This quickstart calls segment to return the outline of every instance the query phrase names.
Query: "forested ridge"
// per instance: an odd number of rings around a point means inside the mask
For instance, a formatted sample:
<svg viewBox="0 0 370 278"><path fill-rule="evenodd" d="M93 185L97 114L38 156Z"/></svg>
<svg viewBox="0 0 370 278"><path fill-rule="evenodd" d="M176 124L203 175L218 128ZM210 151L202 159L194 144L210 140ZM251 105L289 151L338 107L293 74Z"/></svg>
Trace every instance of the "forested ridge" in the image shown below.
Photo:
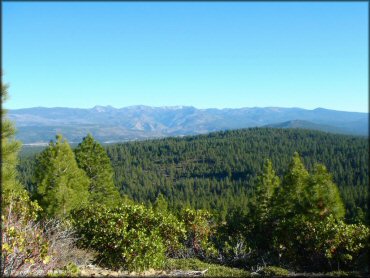
<svg viewBox="0 0 370 278"><path fill-rule="evenodd" d="M253 191L256 181L256 176L261 172L264 161L270 159L279 177L283 176L294 152L299 152L307 169L312 170L315 163L322 163L327 167L329 172L333 174L334 182L338 185L347 210L347 218L353 220L357 217L363 218L363 214L367 209L368 187L368 163L369 159L368 142L366 138L330 134L316 131L292 129L253 128L249 129L211 133L207 135L193 136L182 138L171 138L111 145L105 146L115 171L115 182L121 192L140 202L153 203L159 193L163 193L171 208L189 206L220 211L223 217L228 209L234 206L245 207L248 200L248 194L253 195Z"/></svg>
<svg viewBox="0 0 370 278"><path fill-rule="evenodd" d="M253 191L256 181L256 176L261 172L263 163L267 159L271 160L278 176L283 177L294 152L298 152L308 170L312 170L315 163L322 163L327 167L339 189L346 208L346 217L349 222L364 221L368 203L368 186L369 182L368 171L369 156L368 149L368 139L361 137L332 134L316 131L296 129L252 128L246 129L218 132L203 135L130 142L118 144L108 144L105 148L113 166L115 184L122 194L126 194L135 201L147 204L153 204L160 192L168 202L170 208L178 210L185 207L209 209L218 213L220 218L224 218L228 210L237 207L246 207L249 198L253 195ZM29 191L33 190L32 174L34 162L34 155L23 157L19 166L22 181L28 185Z"/></svg>

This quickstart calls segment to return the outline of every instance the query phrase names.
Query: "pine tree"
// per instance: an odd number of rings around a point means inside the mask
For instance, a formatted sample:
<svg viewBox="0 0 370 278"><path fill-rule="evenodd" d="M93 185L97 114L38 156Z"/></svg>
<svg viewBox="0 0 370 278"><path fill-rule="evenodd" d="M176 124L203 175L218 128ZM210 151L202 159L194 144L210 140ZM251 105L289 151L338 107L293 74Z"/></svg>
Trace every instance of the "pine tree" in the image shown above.
<svg viewBox="0 0 370 278"><path fill-rule="evenodd" d="M275 219L271 217L272 205L272 199L276 191L280 185L280 179L275 173L270 160L266 160L263 167L263 172L257 179L257 183L254 195L248 205L249 211L249 216L246 222L247 226L247 235L250 240L250 244L260 251L262 255L264 253L270 248L272 235L273 222Z"/></svg>
<svg viewBox="0 0 370 278"><path fill-rule="evenodd" d="M88 190L89 180L84 171L78 168L74 155L67 141L63 139L61 135L56 135L56 142L51 141L49 145L37 158L37 165L35 173L35 179L38 186L37 193L37 197L41 206L48 215L60 218L66 217L71 210L79 207L87 203L88 199Z"/></svg>
<svg viewBox="0 0 370 278"><path fill-rule="evenodd" d="M89 201L92 203L103 203L109 205L116 205L120 197L118 191L114 184L113 175L113 169L111 165L110 160L104 148L96 141L94 139L89 133L77 147L74 152L75 152L76 160L79 168L85 171L85 172L90 179L89 189Z"/></svg>
<svg viewBox="0 0 370 278"><path fill-rule="evenodd" d="M18 160L18 153L21 146L20 142L16 141L14 138L15 133L15 129L13 124L10 120L6 118L6 111L2 107L1 112L1 118L2 122L1 129L1 179L2 193L6 194L10 194L12 192L17 193L24 190L23 186L20 183L17 179L17 172L16 167ZM8 86L4 84L1 84L1 99L2 105L8 96Z"/></svg>
<svg viewBox="0 0 370 278"><path fill-rule="evenodd" d="M272 200L273 213L273 217L277 219L288 219L297 215L298 214L303 214L306 212L307 204L307 191L306 191L308 184L309 178L309 174L300 158L299 154L295 152L289 167L288 171L284 177L282 183Z"/></svg>
<svg viewBox="0 0 370 278"><path fill-rule="evenodd" d="M330 215L333 215L335 219L341 219L344 217L345 211L343 203L341 199L339 191L337 186L333 183L331 174L327 170L325 166L320 164L316 164L314 171L310 177L306 196L309 198L307 212L314 220L320 220Z"/></svg>
<svg viewBox="0 0 370 278"><path fill-rule="evenodd" d="M168 212L168 204L166 200L162 194L163 193L159 193L153 206L153 207L155 211L163 214Z"/></svg>
<svg viewBox="0 0 370 278"><path fill-rule="evenodd" d="M271 199L274 194L276 189L280 186L280 178L276 175L274 170L272 166L272 162L268 159L264 164L262 174L258 177L254 200L251 203L251 208L250 208L253 218L260 222L264 222L268 217L271 207Z"/></svg>

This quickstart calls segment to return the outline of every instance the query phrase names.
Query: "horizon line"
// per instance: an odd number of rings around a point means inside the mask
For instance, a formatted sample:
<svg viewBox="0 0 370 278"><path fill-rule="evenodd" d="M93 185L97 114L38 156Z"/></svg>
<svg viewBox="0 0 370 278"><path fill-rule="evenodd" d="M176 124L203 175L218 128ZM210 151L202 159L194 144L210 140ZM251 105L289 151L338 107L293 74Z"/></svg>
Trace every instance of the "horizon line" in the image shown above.
<svg viewBox="0 0 370 278"><path fill-rule="evenodd" d="M88 110L100 108L109 108L118 110L128 108L137 108L141 107L152 108L163 108L176 109L193 108L199 110L209 110L213 109L218 110L229 110L252 109L298 109L307 110L311 111L321 109L335 111L354 113L369 113L369 111L363 112L365 111L353 111L334 109L321 107L311 108L304 108L296 106L291 107L275 106L254 106L246 107L248 106L238 107L222 107L224 108L216 107L199 108L192 105L171 105L155 106L140 104L136 105L131 105L120 107L115 107L111 105L96 105L92 107L87 108L62 106L35 106L31 107L13 108L4 108L9 111L12 110L35 109L33 108L56 109L75 109Z"/></svg>

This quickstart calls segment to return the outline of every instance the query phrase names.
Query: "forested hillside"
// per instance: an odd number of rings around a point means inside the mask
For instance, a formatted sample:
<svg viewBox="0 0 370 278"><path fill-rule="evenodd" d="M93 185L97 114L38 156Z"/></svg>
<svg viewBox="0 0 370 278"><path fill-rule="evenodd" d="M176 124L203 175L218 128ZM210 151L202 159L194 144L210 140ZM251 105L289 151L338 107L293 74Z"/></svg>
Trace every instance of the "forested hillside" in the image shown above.
<svg viewBox="0 0 370 278"><path fill-rule="evenodd" d="M7 195L4 218L7 226L3 259L7 261L17 259L24 274L32 267L40 273L49 273L53 269L69 275L80 271L79 252L92 257L95 264L113 270L143 271L149 269L187 268L189 263L198 268L206 261L213 268L223 265L220 275L248 276L251 271L259 275L280 276L300 271L326 272L332 275L368 275L367 256L369 229L365 220L367 189L367 142L360 138L334 135L310 131L255 128L254 129L220 132L207 135L111 145L104 149L89 133L74 150L60 134L38 155L24 158L18 168L30 196L22 189L17 194L15 185ZM61 250L66 238L53 238L51 230L28 232L15 236L13 222L17 221L17 215L27 217L15 225L29 227L39 217L41 225L50 218L63 224L60 233L75 233L78 237ZM337 180L341 183L343 202L339 190L325 164L332 168ZM11 275L17 272L8 262L3 269L6 274ZM27 211L18 210L23 203L31 205ZM29 251L35 253L33 261L25 259ZM63 258L65 253L74 254L68 259ZM42 234L42 241L38 242L38 233ZM145 202L146 206L136 203Z"/></svg>
<svg viewBox="0 0 370 278"><path fill-rule="evenodd" d="M330 134L316 131L293 129L252 128L239 130L212 133L205 135L132 142L120 144L107 145L106 149L115 172L115 183L121 193L126 194L136 201L148 204L153 204L160 192L165 198L171 209L180 209L186 207L203 208L215 211L223 219L229 209L236 207L245 208L250 197L254 195L253 189L256 182L256 177L262 170L263 161L270 159L278 175L282 177L295 151L300 154L304 163L308 170L312 170L315 163L323 163L333 175L334 181L339 187L346 209L346 217L349 222L364 221L367 209L368 187L368 142L366 138ZM22 159L19 169L21 173L22 180L32 192L32 170L33 158Z"/></svg>

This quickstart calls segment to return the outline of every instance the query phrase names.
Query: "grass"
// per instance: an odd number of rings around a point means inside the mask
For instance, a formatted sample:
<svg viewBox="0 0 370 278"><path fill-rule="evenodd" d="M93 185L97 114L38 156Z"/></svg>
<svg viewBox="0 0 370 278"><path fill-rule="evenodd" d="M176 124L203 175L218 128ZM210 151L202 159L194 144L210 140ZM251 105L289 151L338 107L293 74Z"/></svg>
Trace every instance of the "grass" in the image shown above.
<svg viewBox="0 0 370 278"><path fill-rule="evenodd" d="M228 267L220 265L215 264L211 264L203 262L197 259L169 259L166 266L167 270L184 270L203 271L208 269L204 276L207 277L250 277L250 272L241 269Z"/></svg>

